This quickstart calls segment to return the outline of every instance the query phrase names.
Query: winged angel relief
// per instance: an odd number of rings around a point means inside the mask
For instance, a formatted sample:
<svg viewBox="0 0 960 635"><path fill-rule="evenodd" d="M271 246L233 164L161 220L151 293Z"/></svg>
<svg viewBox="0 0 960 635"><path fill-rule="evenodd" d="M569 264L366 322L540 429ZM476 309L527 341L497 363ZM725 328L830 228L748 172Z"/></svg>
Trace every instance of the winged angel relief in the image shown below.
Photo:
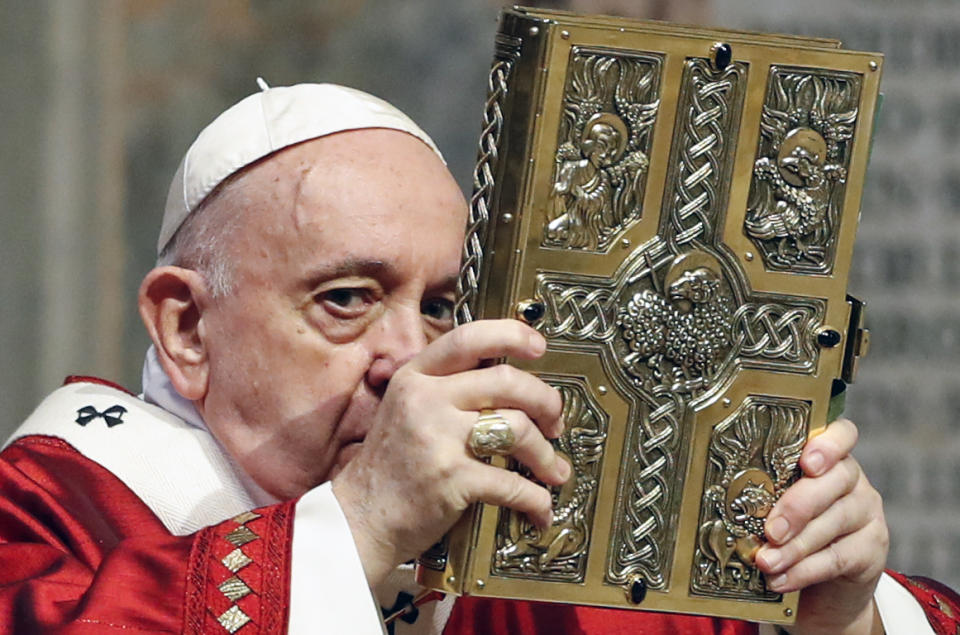
<svg viewBox="0 0 960 635"><path fill-rule="evenodd" d="M760 157L755 163L750 206L745 222L745 231L758 245L764 255L766 264L775 269L795 269L803 271L823 272L829 270L829 252L833 242L847 175L846 166L849 156L849 143L853 136L858 111L859 85L850 78L775 71L771 83L771 93L763 110L761 124Z"/></svg>
<svg viewBox="0 0 960 635"><path fill-rule="evenodd" d="M659 58L642 56L636 57L577 53L573 56L566 91L552 196L553 209L544 234L544 245L594 251L607 249L621 230L640 217L644 179L647 172L650 134L658 109Z"/></svg>

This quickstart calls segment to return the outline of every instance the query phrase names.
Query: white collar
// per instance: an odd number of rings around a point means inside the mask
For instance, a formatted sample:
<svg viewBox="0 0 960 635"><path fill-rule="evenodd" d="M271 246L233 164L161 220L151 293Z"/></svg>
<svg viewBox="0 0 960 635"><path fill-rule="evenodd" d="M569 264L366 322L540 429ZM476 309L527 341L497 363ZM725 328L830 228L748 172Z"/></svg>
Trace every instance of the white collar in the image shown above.
<svg viewBox="0 0 960 635"><path fill-rule="evenodd" d="M193 402L185 398L177 392L160 364L155 347L151 345L146 353L142 375L142 399L148 403L155 405L176 416L191 425L207 432L212 438L217 439L209 430ZM257 506L264 506L278 503L278 499L267 492L255 482L227 452L225 448L217 440L224 455L229 461L246 491Z"/></svg>

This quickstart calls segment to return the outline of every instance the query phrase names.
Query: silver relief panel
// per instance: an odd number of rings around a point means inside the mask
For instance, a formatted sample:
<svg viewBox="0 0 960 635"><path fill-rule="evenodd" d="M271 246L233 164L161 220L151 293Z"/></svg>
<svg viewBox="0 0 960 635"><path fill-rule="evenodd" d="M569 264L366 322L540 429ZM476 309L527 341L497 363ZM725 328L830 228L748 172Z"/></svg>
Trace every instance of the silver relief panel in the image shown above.
<svg viewBox="0 0 960 635"><path fill-rule="evenodd" d="M717 425L712 432L691 581L691 592L697 594L745 599L777 601L781 595L766 590L763 577L756 568L753 559L757 549L763 544L764 522L777 499L799 476L798 463L809 429L810 403L801 400L752 395L729 417Z"/></svg>
<svg viewBox="0 0 960 635"><path fill-rule="evenodd" d="M546 315L539 327L557 349L599 353L607 376L630 403L629 424L622 459L620 483L606 577L608 582L620 584L640 574L649 588L663 588L668 578L690 434L683 423L690 413L712 401L728 385L739 365L808 373L816 368L815 331L823 323L823 302L750 292L741 268L721 243L717 228L721 225L748 67L740 62L720 71L704 59L689 59L686 64L659 236L631 252L611 278L576 274L539 273L534 295L545 303Z"/></svg>
<svg viewBox="0 0 960 635"><path fill-rule="evenodd" d="M501 576L533 578L552 581L581 582L585 574L590 535L608 428L608 416L594 399L585 380L575 377L541 375L541 379L559 390L563 399L562 417L566 425L565 432L554 443L555 450L572 466L572 476L565 485L551 488L554 519L550 528L541 529L529 522L525 515L502 507L499 513L496 546L490 573ZM529 476L529 471L514 464L515 469Z"/></svg>
<svg viewBox="0 0 960 635"><path fill-rule="evenodd" d="M862 79L858 74L773 66L770 71L766 97L762 111L761 130L744 230L760 252L767 270L825 274L832 272L854 133L857 121Z"/></svg>
<svg viewBox="0 0 960 635"><path fill-rule="evenodd" d="M683 424L689 408L705 402L733 377L737 338L733 332L733 291L715 255L705 251L688 251L674 257L659 238L632 253L611 279L571 274L539 274L535 294L545 302L546 315L538 326L555 349L599 354L605 375L631 405L621 467L620 490L613 525L613 548L620 557L617 572L608 572L608 579L641 573L650 587L665 584L680 496L689 431ZM709 337L709 348L694 344Z"/></svg>
<svg viewBox="0 0 960 635"><path fill-rule="evenodd" d="M545 304L545 316L537 326L555 349L599 354L606 376L631 405L621 472L621 487L614 522L613 550L607 580L618 583L634 574L642 574L650 587L665 582L683 482L683 457L687 456L689 428L683 423L691 408L698 409L713 401L731 382L739 366L807 374L815 372L820 353L814 342L825 313L824 301L780 295L755 293L745 296L740 277L731 273L716 251L705 248L674 255L660 237L634 251L611 278L578 274L540 273L536 279L535 296Z"/></svg>
<svg viewBox="0 0 960 635"><path fill-rule="evenodd" d="M622 232L641 217L652 130L658 110L662 57L651 54L616 54L574 48L571 53L563 104L551 198L551 210L543 231L543 246L599 252L606 251Z"/></svg>
<svg viewBox="0 0 960 635"><path fill-rule="evenodd" d="M741 278L720 261L725 255L710 246L726 194L726 184L747 67L739 63L725 70L713 69L705 59L691 59L686 62L668 181L660 235L631 253L610 279L584 275L540 273L535 294L546 303L547 314L540 328L557 348L599 352L607 375L630 404L629 422L621 463L620 481L606 579L617 584L639 573L649 588L663 588L668 579L689 434L683 423L692 404L701 403L732 375L737 339L734 333L735 308L744 300ZM592 78L613 78L614 56L574 56L573 72L567 86L578 97L564 102L581 108L576 117L568 114L562 127L557 174L573 167L559 158L572 147L570 139L576 123L598 118L599 108L583 112L583 70ZM545 245L556 237L547 226ZM606 87L606 94L617 94L617 88ZM657 112L648 107L649 121ZM596 215L588 206L580 211Z"/></svg>

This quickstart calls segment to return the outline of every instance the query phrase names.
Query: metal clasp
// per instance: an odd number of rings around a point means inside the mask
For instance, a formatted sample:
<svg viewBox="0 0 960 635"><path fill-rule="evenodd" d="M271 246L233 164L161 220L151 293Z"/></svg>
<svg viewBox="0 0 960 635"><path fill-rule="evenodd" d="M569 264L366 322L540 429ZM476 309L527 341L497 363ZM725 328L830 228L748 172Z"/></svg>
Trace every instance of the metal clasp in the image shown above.
<svg viewBox="0 0 960 635"><path fill-rule="evenodd" d="M868 353L870 344L870 332L864 326L865 303L848 294L845 298L850 306L850 318L846 340L841 375L841 379L848 384L854 381L857 373L860 359Z"/></svg>

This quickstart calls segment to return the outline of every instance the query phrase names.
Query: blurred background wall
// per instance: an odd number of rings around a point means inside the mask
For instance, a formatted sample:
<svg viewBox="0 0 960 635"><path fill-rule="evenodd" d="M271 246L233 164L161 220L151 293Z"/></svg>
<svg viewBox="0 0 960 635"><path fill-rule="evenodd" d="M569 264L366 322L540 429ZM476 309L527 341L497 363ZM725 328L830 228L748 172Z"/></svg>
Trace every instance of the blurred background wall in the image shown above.
<svg viewBox="0 0 960 635"><path fill-rule="evenodd" d="M194 134L227 105L254 91L258 74L277 85L302 81L336 81L385 96L414 117L439 143L463 187L468 188L499 4L490 0L210 0L41 0L0 2L0 234L3 238L0 253L0 437L5 437L67 373L97 374L138 390L140 366L147 342L134 307L140 277L149 269L169 180ZM960 412L960 337L956 315L960 306L960 151L955 141L960 127L960 7L955 0L672 0L559 0L530 4L740 28L835 37L850 47L886 53L884 88L887 97L877 133L854 262L852 292L868 301L873 345L847 406L862 430L858 458L884 496L893 538L890 566L932 576L960 588L960 446L955 413Z"/></svg>

